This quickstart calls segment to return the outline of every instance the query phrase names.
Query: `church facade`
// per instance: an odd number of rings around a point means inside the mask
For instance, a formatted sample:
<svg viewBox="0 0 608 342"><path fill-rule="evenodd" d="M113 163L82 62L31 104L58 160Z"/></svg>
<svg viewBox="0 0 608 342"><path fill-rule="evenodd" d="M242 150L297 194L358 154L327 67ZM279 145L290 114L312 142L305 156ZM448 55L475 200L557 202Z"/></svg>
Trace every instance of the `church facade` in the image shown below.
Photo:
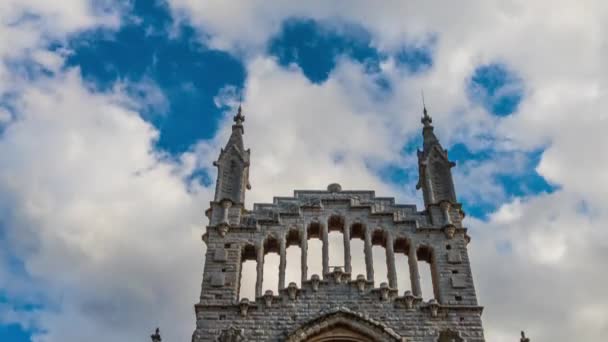
<svg viewBox="0 0 608 342"><path fill-rule="evenodd" d="M203 239L207 247L200 300L195 306L196 328L192 337L192 342L263 341L340 341L485 342L481 318L483 308L478 304L467 249L470 239L463 223L464 213L458 203L451 172L453 165L433 131L432 121L425 108L422 119L423 147L418 151L419 177L417 188L422 190L425 207L420 210L414 205L397 204L393 198L377 197L374 191L343 190L339 184L330 184L326 190L295 190L293 197L275 197L270 204L254 204L252 211L245 208L245 192L249 187L250 151L243 146L244 118L239 107L229 140L215 163L218 169L215 197L206 213L209 220ZM267 253L277 253L280 257L278 272L278 294L263 288L264 260ZM301 258L301 284L286 283L287 246L300 246ZM242 281L242 264L249 259L256 262L255 298L239 298L241 286L255 286ZM308 243L310 239L322 240L322 274L308 274ZM343 237L343 265L329 266L329 232L340 231ZM387 283L375 281L372 246L382 246L386 253ZM352 274L351 242L359 238L364 245L365 274ZM432 280L433 298L422 298L419 269L429 267ZM397 269L409 272L410 284L399 284L408 291L397 291ZM401 253L408 263L396 265L396 258Z"/></svg>

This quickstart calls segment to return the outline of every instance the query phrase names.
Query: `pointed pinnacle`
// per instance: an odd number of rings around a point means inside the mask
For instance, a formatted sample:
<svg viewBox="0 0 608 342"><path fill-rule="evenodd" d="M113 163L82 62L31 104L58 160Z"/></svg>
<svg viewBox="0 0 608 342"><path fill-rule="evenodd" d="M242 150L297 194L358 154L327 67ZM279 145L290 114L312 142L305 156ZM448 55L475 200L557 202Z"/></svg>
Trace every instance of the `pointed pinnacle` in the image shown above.
<svg viewBox="0 0 608 342"><path fill-rule="evenodd" d="M236 116L234 116L233 120L237 125L241 125L245 120L245 118L242 114L242 107L239 103L239 105Z"/></svg>

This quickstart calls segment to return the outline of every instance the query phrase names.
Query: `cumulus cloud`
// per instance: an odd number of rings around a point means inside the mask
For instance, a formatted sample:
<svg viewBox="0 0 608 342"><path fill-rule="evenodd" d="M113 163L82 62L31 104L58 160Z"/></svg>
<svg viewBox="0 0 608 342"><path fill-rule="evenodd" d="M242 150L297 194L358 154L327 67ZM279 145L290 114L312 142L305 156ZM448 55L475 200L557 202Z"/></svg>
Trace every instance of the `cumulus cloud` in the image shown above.
<svg viewBox="0 0 608 342"><path fill-rule="evenodd" d="M452 6L436 2L385 2L383 6L370 6L369 2L226 2L170 0L174 13L197 26L208 44L242 56L247 69L244 97L246 144L252 148L251 183L247 202L269 202L274 195L290 195L294 188L322 188L336 180L346 188L372 189L407 202L420 202L411 182L397 185L379 177L379 168L392 165L415 169L414 156L401 151L419 132L419 90L424 87L440 138L446 147L461 142L474 151L501 152L483 163L463 164L456 189L469 201L491 202L498 208L485 219L467 218L472 231L471 257L488 341L514 341L522 328L536 341L599 340L608 332L606 277L600 273L608 256L606 241L607 158L600 148L607 145L606 97L608 74L601 58L606 52L605 35L608 10L602 2L465 1ZM80 0L58 4L16 1L0 3L0 38L4 43L0 49L0 94L11 93L11 105L0 109L0 209L5 243L19 260L16 266L4 251L2 255L0 286L11 297L44 304L26 311L2 306L0 320L38 329L38 341L144 339L148 330L159 323L170 340L187 340L195 324L192 306L198 296L202 267L202 216L213 191L189 180L189 174L198 167L214 175L211 164L229 134L230 111L215 138L199 143L194 150L170 159L153 148L159 133L141 117L133 103L166 100L157 92L136 99L119 87L101 94L83 82L77 69L61 71L64 51L46 51L46 43L95 26L115 27L120 22L116 13ZM402 74L392 58L382 62L380 73L392 84L389 95L378 90L375 77L349 58L341 58L325 82L313 85L295 65L285 69L265 54L265 45L288 17L352 21L368 29L378 50L394 51L436 35L432 66L420 74ZM501 62L520 76L525 90L516 112L500 119L467 97L466 84L478 66ZM552 193L507 196L503 185L493 180L494 175L522 170L521 154L542 150L536 172L560 188ZM31 80L6 63L27 58L53 73ZM218 95L217 104L235 106L230 91ZM155 85L143 84L141 89L156 90Z"/></svg>

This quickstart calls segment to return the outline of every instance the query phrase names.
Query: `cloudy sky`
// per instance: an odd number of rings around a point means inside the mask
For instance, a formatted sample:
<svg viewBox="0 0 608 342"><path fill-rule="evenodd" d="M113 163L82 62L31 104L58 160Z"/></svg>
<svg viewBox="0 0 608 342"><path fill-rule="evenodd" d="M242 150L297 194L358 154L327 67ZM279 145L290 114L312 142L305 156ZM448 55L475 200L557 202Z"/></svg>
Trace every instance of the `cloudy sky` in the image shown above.
<svg viewBox="0 0 608 342"><path fill-rule="evenodd" d="M608 4L591 0L336 1L72 0L53 1L5 0L0 1L0 341L146 341L152 329L160 324L166 341L188 341L194 327L193 305L199 296L205 245L200 240L216 174L212 164L229 133L232 116L241 97L245 114L246 144L252 149L251 184L246 203L271 201L273 195L290 195L294 189L324 189L329 182L340 182L345 189L375 189L377 194L420 205L422 195L414 190L417 176L415 152L420 143L421 88L440 139L458 165L454 168L458 197L463 202L472 239L470 253L487 339L491 342L517 341L523 328L534 342L567 341L603 341L608 333L608 152L608 64Z"/></svg>

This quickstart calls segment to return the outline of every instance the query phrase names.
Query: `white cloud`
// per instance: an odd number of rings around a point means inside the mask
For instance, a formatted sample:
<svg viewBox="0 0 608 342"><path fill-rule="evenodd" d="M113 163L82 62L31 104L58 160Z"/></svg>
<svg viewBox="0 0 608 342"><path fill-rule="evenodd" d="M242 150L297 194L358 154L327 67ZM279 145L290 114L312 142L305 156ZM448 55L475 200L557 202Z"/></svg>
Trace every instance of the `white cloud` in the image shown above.
<svg viewBox="0 0 608 342"><path fill-rule="evenodd" d="M119 94L92 94L86 88L75 69L66 74L32 84L22 93L18 107L19 119L7 127L0 141L1 160L0 185L2 212L10 214L3 218L12 252L23 260L25 270L35 286L28 289L43 300L43 307L37 314L38 327L49 331L37 341L82 340L97 336L114 340L139 339L159 322L172 321L173 325L164 327L170 335L185 340L193 328L192 305L199 291L201 248L200 238L205 200L209 198L209 190L190 186L190 193L183 177L192 168L187 156L179 163L166 161L152 147L158 133L135 112L131 112L120 105ZM3 288L13 294L21 292L3 279ZM180 284L180 296L174 296L175 283ZM76 321L81 328L73 329Z"/></svg>
<svg viewBox="0 0 608 342"><path fill-rule="evenodd" d="M274 195L290 195L294 188L321 188L336 180L346 188L371 188L383 195L394 195L407 202L415 201L412 183L393 189L368 168L369 164L400 163L412 167L413 157L398 155L402 144L419 131L419 89L424 87L440 138L446 145L463 140L473 149L490 147L507 152L545 148L536 171L562 188L554 193L517 198L501 206L486 222L468 218L473 236L470 252L489 342L514 341L522 328L536 341L598 341L608 332L606 278L601 272L608 254L606 231L607 158L601 147L608 145L605 95L608 73L601 57L608 52L605 42L608 7L601 2L490 1L457 3L457 8L436 2L385 2L383 7L360 1L344 3L247 1L242 3L172 0L171 6L207 32L213 46L247 53L248 77L245 90L246 142L252 149L252 186L247 200L267 202ZM158 133L135 112L119 89L109 94L95 94L85 88L76 70L50 78L26 83L2 64L0 71L0 94L19 82L18 121L11 122L0 138L0 205L8 225L6 239L23 262L28 277L15 276L3 263L1 287L21 298L45 298L49 305L23 318L21 313L0 314L0 319L35 324L49 331L40 341L145 339L148 330L159 323L170 340L185 340L195 326L192 305L198 295L202 266L200 230L210 191L182 181L195 162L209 170L230 129L228 117L214 140L197 145L196 156L185 154L180 162L169 162L152 149ZM424 74L407 78L386 64L383 71L393 84L393 96L379 100L372 96L373 80L351 61L341 60L325 84L310 84L298 69L283 70L259 51L285 18L304 15L322 19L338 17L360 23L371 31L376 45L390 51L406 40L422 39L432 32L438 35L433 68ZM88 2L47 3L14 1L0 3L0 59L31 57L55 71L63 55L44 51L45 41L98 25L117 25L116 16L99 15ZM527 92L517 114L499 120L467 101L463 85L477 64L502 61L521 76ZM457 187L462 195L467 187L479 186L504 199L496 184L478 179L519 165L501 159L466 173ZM40 15L42 20L9 26L26 9ZM0 114L3 125L11 117Z"/></svg>

